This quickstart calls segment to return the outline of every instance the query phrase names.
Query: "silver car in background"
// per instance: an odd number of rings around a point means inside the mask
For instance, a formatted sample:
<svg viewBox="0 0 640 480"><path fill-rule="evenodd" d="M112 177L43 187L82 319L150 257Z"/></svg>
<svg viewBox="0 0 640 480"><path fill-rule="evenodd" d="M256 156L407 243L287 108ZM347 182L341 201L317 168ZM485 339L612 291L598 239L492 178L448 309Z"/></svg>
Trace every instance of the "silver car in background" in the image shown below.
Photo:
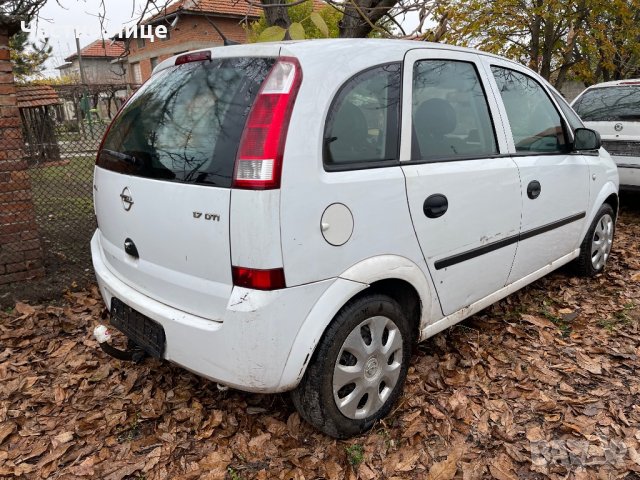
<svg viewBox="0 0 640 480"><path fill-rule="evenodd" d="M611 155L618 167L620 179L620 190L640 190L640 79L629 79L602 83L591 86L584 91L573 101L572 106L582 119L587 127L599 132L602 140L602 145Z"/></svg>

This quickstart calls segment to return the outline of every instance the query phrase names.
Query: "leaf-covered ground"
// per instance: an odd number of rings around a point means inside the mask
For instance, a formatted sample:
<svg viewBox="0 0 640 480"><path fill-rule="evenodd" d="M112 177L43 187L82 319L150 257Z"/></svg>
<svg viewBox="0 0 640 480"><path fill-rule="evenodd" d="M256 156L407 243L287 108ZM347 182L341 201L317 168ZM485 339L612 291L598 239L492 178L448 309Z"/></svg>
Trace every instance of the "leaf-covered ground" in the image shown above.
<svg viewBox="0 0 640 480"><path fill-rule="evenodd" d="M0 313L0 478L175 479L257 479L492 478L640 478L640 208L636 198L622 208L614 251L606 273L593 279L576 279L564 272L554 273L418 347L403 396L391 415L366 435L344 442L322 436L301 421L286 395L258 395L218 390L215 384L168 364L150 360L140 365L124 364L101 353L90 336L103 308L95 290L68 295L64 306L17 304L13 310Z"/></svg>

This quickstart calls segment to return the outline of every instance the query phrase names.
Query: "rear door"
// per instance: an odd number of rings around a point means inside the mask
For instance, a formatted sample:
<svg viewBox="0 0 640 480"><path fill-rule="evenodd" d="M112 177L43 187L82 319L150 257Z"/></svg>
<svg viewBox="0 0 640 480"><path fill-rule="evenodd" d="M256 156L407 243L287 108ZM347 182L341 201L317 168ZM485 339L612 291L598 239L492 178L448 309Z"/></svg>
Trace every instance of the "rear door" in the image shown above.
<svg viewBox="0 0 640 480"><path fill-rule="evenodd" d="M508 146L519 169L522 185L522 217L518 250L508 283L513 282L546 266L550 263L572 252L579 247L584 226L589 198L589 168L586 158L580 154L569 150L573 135L567 122L543 85L526 70L511 63L485 56L488 69L492 72L492 87L501 99L504 107L505 127L508 133Z"/></svg>
<svg viewBox="0 0 640 480"><path fill-rule="evenodd" d="M506 141L495 99L486 93L486 76L477 55L446 50L418 49L408 52L405 58L404 79L402 160L409 206L416 234L439 296L443 313L448 315L504 287L516 252L521 211L521 191L518 170L512 158L507 155Z"/></svg>
<svg viewBox="0 0 640 480"><path fill-rule="evenodd" d="M135 94L112 124L99 154L95 171L94 198L103 256L108 268L125 283L156 300L192 314L214 319L221 318L232 288L229 233L230 225L229 213L233 168L240 139L248 113L259 87L276 59L266 58L230 58L195 62L168 68L158 73Z"/></svg>

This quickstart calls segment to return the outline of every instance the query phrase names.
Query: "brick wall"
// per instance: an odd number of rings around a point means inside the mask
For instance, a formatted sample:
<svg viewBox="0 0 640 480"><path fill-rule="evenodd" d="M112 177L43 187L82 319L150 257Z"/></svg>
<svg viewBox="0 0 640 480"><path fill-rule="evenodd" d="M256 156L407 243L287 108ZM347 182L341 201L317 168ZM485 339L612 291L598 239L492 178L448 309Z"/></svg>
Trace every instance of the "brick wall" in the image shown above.
<svg viewBox="0 0 640 480"><path fill-rule="evenodd" d="M223 40L204 16L182 14L176 26L170 30L170 38L166 40L155 39L154 43L146 39L144 47L140 48L135 39L130 42L128 60L129 64L140 62L143 82L150 77L152 71L150 59L154 57L161 61L174 55L179 52L223 45ZM241 43L247 43L247 35L238 18L229 18L219 17L214 19L216 25L228 39ZM131 76L128 81L134 82ZM130 75L133 69L129 68Z"/></svg>
<svg viewBox="0 0 640 480"><path fill-rule="evenodd" d="M31 279L43 275L42 252L36 223L29 176L26 163L23 159L22 148L23 144L19 112L16 105L15 88L8 48L8 33L0 28L0 285Z"/></svg>

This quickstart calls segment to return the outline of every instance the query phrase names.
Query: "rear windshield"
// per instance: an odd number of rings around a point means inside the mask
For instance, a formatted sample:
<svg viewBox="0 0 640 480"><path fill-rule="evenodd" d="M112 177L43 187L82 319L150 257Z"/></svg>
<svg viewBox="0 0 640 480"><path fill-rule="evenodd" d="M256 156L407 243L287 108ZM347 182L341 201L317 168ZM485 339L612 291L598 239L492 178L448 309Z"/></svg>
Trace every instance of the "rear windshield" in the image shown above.
<svg viewBox="0 0 640 480"><path fill-rule="evenodd" d="M98 166L122 173L150 178L227 187L231 186L235 158L247 116L261 84L276 60L271 58L228 58L202 62L188 63L161 71L138 90L113 123L98 158Z"/></svg>
<svg viewBox="0 0 640 480"><path fill-rule="evenodd" d="M586 91L577 101L573 106L574 109L584 121L640 121L640 86L617 86L597 88Z"/></svg>

